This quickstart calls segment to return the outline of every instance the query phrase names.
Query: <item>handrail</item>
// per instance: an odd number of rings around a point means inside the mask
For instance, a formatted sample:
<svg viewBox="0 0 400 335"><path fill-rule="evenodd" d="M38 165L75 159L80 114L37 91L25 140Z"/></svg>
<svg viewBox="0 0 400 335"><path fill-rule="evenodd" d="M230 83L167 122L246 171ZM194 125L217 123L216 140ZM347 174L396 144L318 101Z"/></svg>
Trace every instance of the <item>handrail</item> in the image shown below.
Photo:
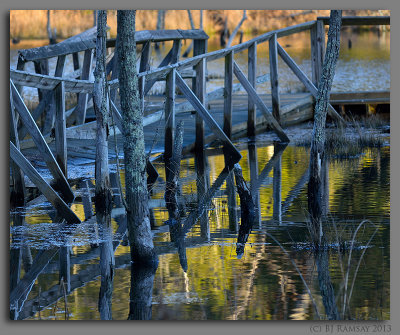
<svg viewBox="0 0 400 335"><path fill-rule="evenodd" d="M77 52L85 51L96 47L96 27L94 27L78 35L69 38L57 44L28 49L19 50L19 54L25 62L29 61L33 61L71 54ZM210 37L202 30L197 29L187 30L175 29L177 30L164 30L160 31L154 30L137 31L135 34L136 42L138 44L142 44L148 41L157 42L182 39L188 39L205 40ZM115 47L116 39L108 39L106 47Z"/></svg>
<svg viewBox="0 0 400 335"><path fill-rule="evenodd" d="M342 17L342 26L348 26L373 25L390 25L390 16L348 16L346 17ZM329 25L329 17L317 17L317 20L323 21L324 25Z"/></svg>

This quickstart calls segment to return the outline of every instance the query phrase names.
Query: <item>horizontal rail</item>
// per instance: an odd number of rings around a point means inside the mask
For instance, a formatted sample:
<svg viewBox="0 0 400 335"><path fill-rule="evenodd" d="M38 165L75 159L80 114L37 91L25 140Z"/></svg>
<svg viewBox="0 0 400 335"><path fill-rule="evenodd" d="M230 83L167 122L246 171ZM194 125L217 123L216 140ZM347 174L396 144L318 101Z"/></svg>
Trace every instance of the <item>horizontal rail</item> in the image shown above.
<svg viewBox="0 0 400 335"><path fill-rule="evenodd" d="M49 45L41 47L22 50L18 52L24 61L32 61L65 55L88 50L96 47L96 38L97 28L94 27L86 31L54 45ZM195 29L193 30L178 30L153 30L137 31L135 34L137 44L141 44L150 41L157 42L182 39L198 39L205 40L209 38L207 34L202 30ZM116 39L108 39L106 46L109 47L115 47Z"/></svg>
<svg viewBox="0 0 400 335"><path fill-rule="evenodd" d="M371 25L390 25L390 16L348 16L346 17L342 17L342 26L350 26ZM322 20L325 25L329 25L329 17L318 17L317 20Z"/></svg>

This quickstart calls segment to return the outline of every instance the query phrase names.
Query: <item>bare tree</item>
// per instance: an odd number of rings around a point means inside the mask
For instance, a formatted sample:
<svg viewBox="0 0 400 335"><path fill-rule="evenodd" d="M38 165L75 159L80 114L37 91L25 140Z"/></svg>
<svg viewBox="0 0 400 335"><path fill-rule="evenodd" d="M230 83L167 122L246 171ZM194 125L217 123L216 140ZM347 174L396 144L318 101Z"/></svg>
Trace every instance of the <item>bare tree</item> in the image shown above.
<svg viewBox="0 0 400 335"><path fill-rule="evenodd" d="M148 197L145 174L146 161L145 156L145 148L143 128L143 111L141 106L139 97L137 71L136 66L131 66L137 63L136 62L135 20L136 10L119 10L117 13L117 50L119 65L119 76L120 98L123 117L124 149L125 171L127 207L127 221L132 260L135 264L154 265L156 261L149 218Z"/></svg>
<svg viewBox="0 0 400 335"><path fill-rule="evenodd" d="M325 159L325 154L324 150L325 142L325 130L327 111L330 94L340 47L340 35L342 10L332 10L330 16L327 46L323 65L322 74L320 79L317 98L314 115L314 125L311 145L310 162L310 176L308 186L308 205L311 221L311 235L317 247L323 242L323 232L321 220L323 206L322 199L323 193L322 172L321 168Z"/></svg>
<svg viewBox="0 0 400 335"><path fill-rule="evenodd" d="M235 28L230 37L227 44L227 47L230 47L237 33L245 20L247 19L246 10L243 10L243 15L241 20Z"/></svg>

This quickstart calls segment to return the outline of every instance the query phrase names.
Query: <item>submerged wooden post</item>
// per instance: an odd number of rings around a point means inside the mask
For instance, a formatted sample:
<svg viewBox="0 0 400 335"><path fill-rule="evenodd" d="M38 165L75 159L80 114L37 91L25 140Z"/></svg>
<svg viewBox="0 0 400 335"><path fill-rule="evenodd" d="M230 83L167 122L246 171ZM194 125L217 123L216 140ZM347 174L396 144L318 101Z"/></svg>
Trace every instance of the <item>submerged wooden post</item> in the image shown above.
<svg viewBox="0 0 400 335"><path fill-rule="evenodd" d="M257 188L258 182L258 163L257 148L254 142L248 143L248 159L250 170L250 189L253 199L255 207L255 219L258 224L258 226L261 230L261 215L260 196L260 192L258 186Z"/></svg>
<svg viewBox="0 0 400 335"><path fill-rule="evenodd" d="M274 166L273 171L273 217L274 221L278 224L282 224L282 203L281 198L282 200L281 194L282 192L281 187L282 177L281 156L280 156ZM277 144L275 144L274 147L274 152L277 151Z"/></svg>
<svg viewBox="0 0 400 335"><path fill-rule="evenodd" d="M195 67L196 76L193 81L193 86L194 92L200 102L204 105L206 97L206 61L203 57ZM196 140L195 142L196 150L200 151L204 150L204 123L203 119L199 113L196 113ZM197 56L206 52L206 45L204 40L195 40L194 43L193 56Z"/></svg>
<svg viewBox="0 0 400 335"><path fill-rule="evenodd" d="M225 57L225 63L224 86L224 118L223 131L230 140L232 133L232 116L233 106L232 102L233 88L233 64L234 62L233 53L231 50Z"/></svg>
<svg viewBox="0 0 400 335"><path fill-rule="evenodd" d="M251 85L256 89L256 79L257 57L257 43L255 42L248 48L248 80ZM256 134L256 105L252 99L248 98L248 109L247 132L247 137L254 137Z"/></svg>
<svg viewBox="0 0 400 335"><path fill-rule="evenodd" d="M273 34L269 41L269 50L270 72L271 91L272 101L272 114L279 124L280 122L280 99L279 92L278 69L278 64L277 41L277 35Z"/></svg>
<svg viewBox="0 0 400 335"><path fill-rule="evenodd" d="M313 26L310 31L311 39L311 58L312 80L313 84L318 88L319 81L322 73L322 69L324 53L325 45L325 31L324 24L322 20L317 20Z"/></svg>
<svg viewBox="0 0 400 335"><path fill-rule="evenodd" d="M175 82L176 70L172 69L167 75L166 80L166 91L165 114L165 144L164 158L166 173L167 180L169 179L170 167L170 161L172 156L175 130Z"/></svg>
<svg viewBox="0 0 400 335"><path fill-rule="evenodd" d="M57 162L65 176L67 179L67 154L66 131L65 104L65 95L64 82L60 82L55 89L55 116L56 120L55 131L56 158Z"/></svg>

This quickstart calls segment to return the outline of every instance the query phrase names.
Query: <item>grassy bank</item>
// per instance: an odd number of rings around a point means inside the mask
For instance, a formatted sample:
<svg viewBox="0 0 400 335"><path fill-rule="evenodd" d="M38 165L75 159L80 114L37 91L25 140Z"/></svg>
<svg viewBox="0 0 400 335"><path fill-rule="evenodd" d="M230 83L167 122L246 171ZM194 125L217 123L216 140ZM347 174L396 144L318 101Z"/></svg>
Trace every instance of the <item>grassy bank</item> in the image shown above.
<svg viewBox="0 0 400 335"><path fill-rule="evenodd" d="M247 10L247 19L242 26L243 33L258 33L280 28L315 19L318 16L329 16L329 10ZM47 10L10 10L10 38L23 39L40 39L47 38ZM57 37L63 39L77 34L93 26L93 10L51 10L51 27L57 31ZM231 33L243 16L243 10L204 10L203 19L204 30L210 35L217 33L223 29L225 18L227 20L229 30ZM187 10L167 10L165 20L165 29L191 29ZM157 10L137 10L136 30L149 30L156 29L157 17ZM343 15L390 15L390 11L366 10L345 10ZM110 36L115 38L117 22L116 10L109 10L107 23L110 28ZM199 28L200 10L192 10L195 27Z"/></svg>

